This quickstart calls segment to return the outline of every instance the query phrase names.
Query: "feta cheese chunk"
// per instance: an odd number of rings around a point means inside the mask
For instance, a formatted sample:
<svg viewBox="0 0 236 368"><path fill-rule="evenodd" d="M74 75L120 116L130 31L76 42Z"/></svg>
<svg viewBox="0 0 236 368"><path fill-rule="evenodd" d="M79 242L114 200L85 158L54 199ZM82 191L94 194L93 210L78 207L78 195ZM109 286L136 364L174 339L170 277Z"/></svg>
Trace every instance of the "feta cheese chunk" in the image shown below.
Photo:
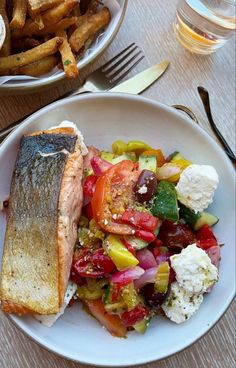
<svg viewBox="0 0 236 368"><path fill-rule="evenodd" d="M88 150L84 142L84 138L82 134L78 128L75 123L67 120L63 120L58 126L54 126L49 129L53 129L65 127L73 128L75 132L75 134L77 134L80 139L81 143L81 151L83 156L87 155L88 151Z"/></svg>
<svg viewBox="0 0 236 368"><path fill-rule="evenodd" d="M179 282L173 282L171 285L170 292L167 298L163 304L162 303L162 308L169 319L174 322L178 324L184 322L190 318L199 308L203 300L203 294L192 294L188 292L177 283Z"/></svg>
<svg viewBox="0 0 236 368"><path fill-rule="evenodd" d="M184 205L192 210L196 213L201 212L208 207L210 203L212 203L215 190L217 188L219 181L218 175L214 167L207 165L196 165L194 164L189 166L181 173L179 181L176 188L178 199Z"/></svg>
<svg viewBox="0 0 236 368"><path fill-rule="evenodd" d="M35 319L36 319L40 322L47 327L51 327L56 321L60 316L64 314L65 310L69 303L72 297L76 291L77 287L78 286L74 283L70 281L69 281L67 289L65 295L63 304L61 305L60 309L57 314L45 315L34 315Z"/></svg>
<svg viewBox="0 0 236 368"><path fill-rule="evenodd" d="M174 270L176 274L176 279L180 285L183 289L190 293L202 293L206 292L208 288L212 286L218 279L218 269L212 264L211 260L205 251L197 247L195 243L182 250L180 254L176 254L170 257L171 265Z"/></svg>

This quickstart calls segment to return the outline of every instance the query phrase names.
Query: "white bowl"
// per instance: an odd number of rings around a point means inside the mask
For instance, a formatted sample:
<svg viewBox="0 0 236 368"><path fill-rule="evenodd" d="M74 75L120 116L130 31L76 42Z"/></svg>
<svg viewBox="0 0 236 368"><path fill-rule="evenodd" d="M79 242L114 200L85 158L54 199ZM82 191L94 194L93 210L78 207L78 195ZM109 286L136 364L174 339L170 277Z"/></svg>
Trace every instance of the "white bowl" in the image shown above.
<svg viewBox="0 0 236 368"><path fill-rule="evenodd" d="M77 64L80 71L87 66L106 50L106 49L114 39L123 21L125 14L127 8L128 0L103 0L104 5L108 6L111 11L112 18L103 35L98 37L93 43L90 48L91 50L84 55L78 62ZM33 91L37 92L42 89L53 85L66 78L64 71L61 70L59 73L45 76L40 78L24 80L10 80L3 84L0 84L0 94L11 94L33 92Z"/></svg>
<svg viewBox="0 0 236 368"><path fill-rule="evenodd" d="M93 319L77 306L68 309L62 318L51 328L44 327L32 318L12 316L11 319L34 340L48 349L70 359L84 363L103 366L120 366L140 364L167 357L187 347L208 331L222 315L231 302L235 293L235 258L234 227L235 223L234 204L234 169L230 162L219 146L200 128L190 120L172 108L144 98L130 95L118 94L104 94L100 93L80 96L57 102L46 107L31 116L4 141L0 148L0 201L9 193L10 181L20 139L23 133L44 129L57 124L64 119L75 121L83 134L86 142L104 149L109 149L112 142L119 138L126 140L133 139L144 140L153 147L162 148L166 154L178 150L195 163L214 165L220 177L220 183L215 195L214 203L210 209L220 220L214 229L220 243L226 243L222 250L222 259L220 267L220 280L209 295L205 296L204 301L196 315L181 325L177 325L162 317L158 317L153 320L145 335L139 335L134 332L129 333L128 339L114 338ZM5 219L1 214L0 221L0 245L2 249L5 227Z"/></svg>

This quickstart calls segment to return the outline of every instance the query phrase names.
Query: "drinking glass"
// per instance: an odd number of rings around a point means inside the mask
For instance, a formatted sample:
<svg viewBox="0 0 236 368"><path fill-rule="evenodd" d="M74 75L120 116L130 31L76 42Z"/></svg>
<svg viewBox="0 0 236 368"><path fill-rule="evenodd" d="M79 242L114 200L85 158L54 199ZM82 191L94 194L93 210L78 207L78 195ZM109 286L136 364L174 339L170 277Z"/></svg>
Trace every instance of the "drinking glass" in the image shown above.
<svg viewBox="0 0 236 368"><path fill-rule="evenodd" d="M219 48L223 46L234 33L236 28L236 0L179 0L178 3L174 25L174 30L177 38L183 46L192 52L200 54L209 54L214 52Z"/></svg>

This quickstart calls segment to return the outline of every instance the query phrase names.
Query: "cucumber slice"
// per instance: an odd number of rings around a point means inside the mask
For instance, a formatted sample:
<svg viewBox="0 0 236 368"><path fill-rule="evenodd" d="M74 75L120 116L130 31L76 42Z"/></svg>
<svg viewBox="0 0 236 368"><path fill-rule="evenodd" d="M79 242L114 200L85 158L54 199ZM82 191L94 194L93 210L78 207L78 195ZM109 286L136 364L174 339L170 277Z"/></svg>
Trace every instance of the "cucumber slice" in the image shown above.
<svg viewBox="0 0 236 368"><path fill-rule="evenodd" d="M129 160L133 161L133 157L132 155L128 153L125 153L112 159L112 164L116 164L124 160Z"/></svg>
<svg viewBox="0 0 236 368"><path fill-rule="evenodd" d="M139 169L140 171L144 170L148 170L154 172L156 175L157 164L157 160L156 156L152 155L144 155L146 156L140 155L139 158Z"/></svg>
<svg viewBox="0 0 236 368"><path fill-rule="evenodd" d="M133 236L129 236L125 237L125 238L130 245L136 250L140 250L148 246L149 243L137 237Z"/></svg>
<svg viewBox="0 0 236 368"><path fill-rule="evenodd" d="M174 222L177 222L179 219L179 211L177 201L177 194L175 189L175 185L172 183L164 181L161 181L158 185L156 191L156 192L151 210L151 211L154 216Z"/></svg>
<svg viewBox="0 0 236 368"><path fill-rule="evenodd" d="M111 161L115 158L115 154L110 152L105 151L101 151L101 158L111 163L113 162Z"/></svg>
<svg viewBox="0 0 236 368"><path fill-rule="evenodd" d="M144 319L134 324L133 327L138 333L144 334L149 324L150 320L151 319L148 319L144 318Z"/></svg>
<svg viewBox="0 0 236 368"><path fill-rule="evenodd" d="M184 219L187 224L194 228L195 225L198 220L200 219L201 215L198 211L198 213L196 213L187 207L180 203L179 202L180 213L179 211L180 218Z"/></svg>
<svg viewBox="0 0 236 368"><path fill-rule="evenodd" d="M207 212L202 212L200 217L197 221L194 226L194 230L198 230L204 225L214 226L219 220L219 218L214 215Z"/></svg>
<svg viewBox="0 0 236 368"><path fill-rule="evenodd" d="M196 213L182 204L180 204L180 217L183 218L186 222L188 224L196 231L200 229L203 225L207 225L212 226L216 224L219 220L219 218L214 215L207 212L201 212Z"/></svg>

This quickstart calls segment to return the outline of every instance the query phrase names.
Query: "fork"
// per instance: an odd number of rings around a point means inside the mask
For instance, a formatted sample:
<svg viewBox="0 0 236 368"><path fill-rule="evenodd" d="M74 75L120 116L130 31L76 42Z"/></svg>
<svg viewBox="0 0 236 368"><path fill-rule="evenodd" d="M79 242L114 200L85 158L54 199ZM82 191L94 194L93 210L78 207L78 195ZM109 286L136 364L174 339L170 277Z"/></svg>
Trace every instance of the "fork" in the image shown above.
<svg viewBox="0 0 236 368"><path fill-rule="evenodd" d="M94 71L87 77L82 86L81 86L76 89L69 92L50 102L50 103L69 97L78 95L82 93L89 92L105 92L111 89L120 82L123 78L127 76L130 71L144 58L144 56L138 46L134 42L127 47L116 55L111 59L103 65ZM18 120L14 122L4 129L0 130L0 142L2 142L5 137L25 119L38 110L36 110ZM48 106L47 104L42 107Z"/></svg>

